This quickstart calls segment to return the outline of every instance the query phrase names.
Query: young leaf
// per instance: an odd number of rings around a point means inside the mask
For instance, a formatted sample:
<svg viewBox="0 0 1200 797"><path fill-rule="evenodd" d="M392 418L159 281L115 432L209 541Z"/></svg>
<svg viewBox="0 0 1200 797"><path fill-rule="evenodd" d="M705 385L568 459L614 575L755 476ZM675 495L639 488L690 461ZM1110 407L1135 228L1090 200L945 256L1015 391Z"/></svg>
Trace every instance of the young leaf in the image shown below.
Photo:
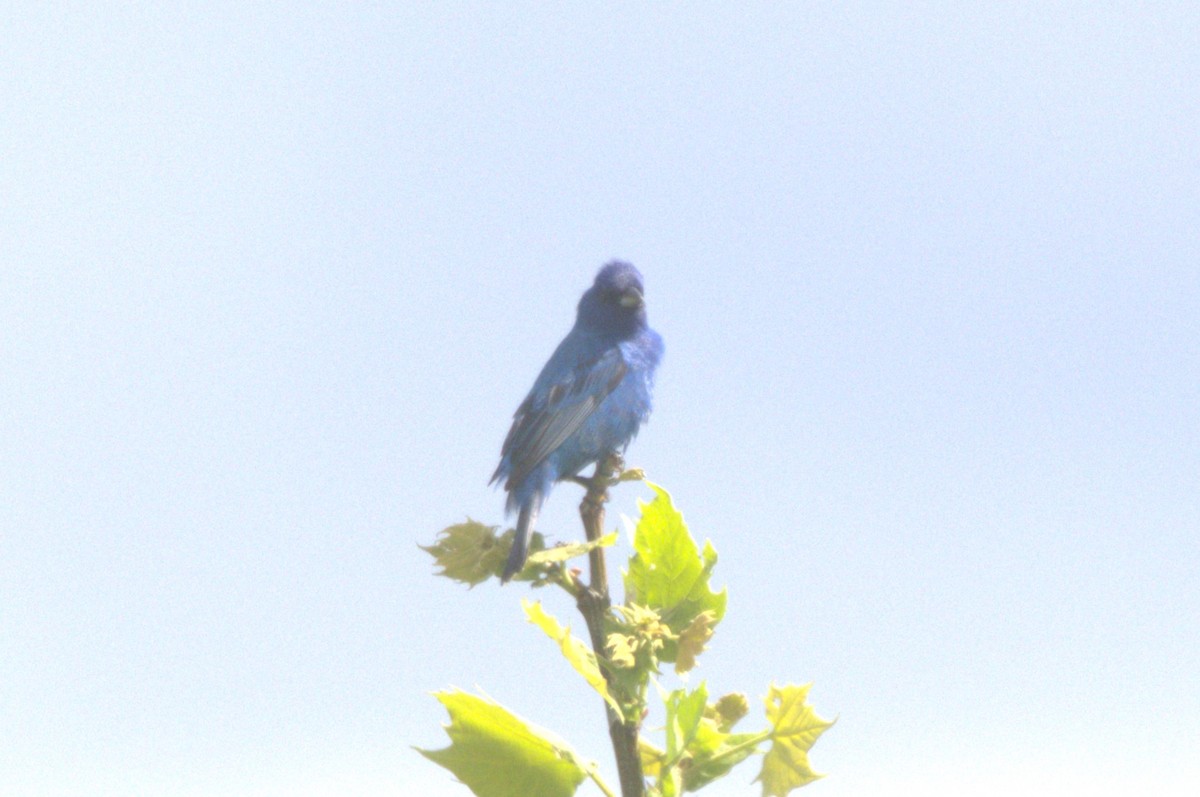
<svg viewBox="0 0 1200 797"><path fill-rule="evenodd" d="M646 482L657 494L653 502L641 504L642 514L635 531L634 552L624 579L627 605L640 604L657 611L675 634L683 633L702 612L712 612L711 628L723 617L726 605L727 592L714 593L709 585L709 576L718 556L708 541L701 552L678 511L672 504L669 494L662 487ZM676 645L670 644L664 651L660 659L671 662L676 660Z"/></svg>
<svg viewBox="0 0 1200 797"><path fill-rule="evenodd" d="M765 756L759 779L763 785L763 797L784 797L792 791L821 777L810 768L807 753L820 735L834 723L820 718L805 701L811 684L800 686L772 687L766 700L766 714L771 727L772 746Z"/></svg>
<svg viewBox="0 0 1200 797"><path fill-rule="evenodd" d="M506 556L506 550L500 546L496 526L488 526L468 518L467 522L450 526L440 532L433 546L418 546L435 557L437 567L441 568L439 575L473 586L490 578L497 567L502 564Z"/></svg>
<svg viewBox="0 0 1200 797"><path fill-rule="evenodd" d="M729 693L720 698L706 710L706 716L714 720L721 731L729 732L733 726L749 713L749 704L746 695L741 693Z"/></svg>
<svg viewBox="0 0 1200 797"><path fill-rule="evenodd" d="M679 634L675 668L676 674L681 674L689 671L694 668L696 657L705 649L705 645L713 633L712 626L715 622L715 614L711 611L704 611L695 617L689 626Z"/></svg>
<svg viewBox="0 0 1200 797"><path fill-rule="evenodd" d="M665 752L645 740L643 736L638 737L638 751L644 776L648 778L657 778L661 772L665 759Z"/></svg>
<svg viewBox="0 0 1200 797"><path fill-rule="evenodd" d="M529 622L541 628L549 637L557 642L563 655L571 665L603 698L616 712L621 713L620 707L610 694L605 679L598 666L595 655L582 641L572 636L569 627L562 627L556 619L545 612L540 603L522 599L522 605Z"/></svg>
<svg viewBox="0 0 1200 797"><path fill-rule="evenodd" d="M689 695L683 689L672 692L665 701L667 718L666 728L667 742L667 766L673 766L683 757L684 753L692 743L704 714L707 698L706 686L702 683Z"/></svg>
<svg viewBox="0 0 1200 797"><path fill-rule="evenodd" d="M449 770L478 797L571 797L586 775L575 753L563 743L535 730L527 723L491 700L456 690L434 694L450 713L451 723L445 728L452 742L449 747L433 751L418 749L421 754Z"/></svg>
<svg viewBox="0 0 1200 797"><path fill-rule="evenodd" d="M531 563L547 564L561 562L586 554L598 547L609 547L616 543L618 536L616 532L612 532L594 541L588 542L578 542L558 545L530 554L527 561Z"/></svg>
<svg viewBox="0 0 1200 797"><path fill-rule="evenodd" d="M498 526L488 526L468 518L467 522L450 526L438 533L434 544L427 546L417 546L434 556L436 565L442 569L436 574L463 583L471 587L501 573L515 534L511 529L501 535L497 535ZM541 533L534 532L530 545L531 551L540 551L546 546Z"/></svg>
<svg viewBox="0 0 1200 797"><path fill-rule="evenodd" d="M673 789L685 792L695 791L725 775L735 766L758 751L759 744L771 737L769 731L752 734L730 734L727 727L720 726L722 714L717 705L723 703L736 714L738 708L730 705L738 695L722 697L717 704L705 705L706 691L703 684L690 695L684 696L681 690L666 696L668 747L662 766L671 768L666 773L680 775L668 784L665 777L660 777L664 794Z"/></svg>
<svg viewBox="0 0 1200 797"><path fill-rule="evenodd" d="M768 737L766 733L729 734L719 729L713 719L705 717L701 722L689 751L692 756L690 766L684 771L684 791L696 791L715 780L725 776L735 766L758 751L758 745Z"/></svg>
<svg viewBox="0 0 1200 797"><path fill-rule="evenodd" d="M611 632L606 639L606 649L609 655L609 659L613 666L619 669L630 669L636 666L636 658L639 648L639 642L636 636Z"/></svg>

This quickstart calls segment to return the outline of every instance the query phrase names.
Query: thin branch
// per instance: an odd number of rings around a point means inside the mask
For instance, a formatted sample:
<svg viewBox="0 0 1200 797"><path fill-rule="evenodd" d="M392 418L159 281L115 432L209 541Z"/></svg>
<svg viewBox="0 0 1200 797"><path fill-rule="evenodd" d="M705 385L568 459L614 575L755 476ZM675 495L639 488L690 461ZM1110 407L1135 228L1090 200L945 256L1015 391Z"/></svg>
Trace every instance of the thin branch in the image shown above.
<svg viewBox="0 0 1200 797"><path fill-rule="evenodd" d="M598 661L605 659L605 622L611 606L603 547L597 546L589 552L590 584L577 593L577 606L585 618L593 648ZM619 773L622 797L644 797L645 783L638 747L639 717L629 722L606 704L606 714ZM608 498L607 489L622 470L621 457L614 453L598 463L591 479L579 478L574 480L588 488L580 508L580 513L588 542L592 542L602 538L605 511L604 505ZM602 668L610 691L619 702L630 696L623 695L606 668Z"/></svg>
<svg viewBox="0 0 1200 797"><path fill-rule="evenodd" d="M593 765L586 768L586 773L602 792L607 797L616 797L616 795L604 780L600 776L596 766Z"/></svg>

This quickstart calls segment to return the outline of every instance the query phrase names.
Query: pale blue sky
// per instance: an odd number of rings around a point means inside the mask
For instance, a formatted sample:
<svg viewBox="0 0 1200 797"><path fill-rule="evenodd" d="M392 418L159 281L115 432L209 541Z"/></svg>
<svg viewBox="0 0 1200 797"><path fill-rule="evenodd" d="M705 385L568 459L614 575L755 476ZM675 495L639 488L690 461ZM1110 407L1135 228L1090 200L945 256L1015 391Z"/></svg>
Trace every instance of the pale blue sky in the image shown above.
<svg viewBox="0 0 1200 797"><path fill-rule="evenodd" d="M713 539L730 611L692 680L759 699L770 681L810 682L817 710L840 721L815 747L816 795L1187 794L1200 772L1200 182L1200 12L1194 4L724 4L307 5L46 3L9 8L0 25L0 794L21 795L466 795L409 745L442 746L444 714L429 691L476 686L613 768L599 705L520 612L521 585L464 590L437 578L417 545L466 515L499 523L504 495L487 487L511 413L571 321L577 297L608 257L631 259L645 273L650 319L667 340L654 417L628 456L673 493L697 536ZM576 537L577 487L556 491L541 522L547 532ZM749 767L706 795L757 794ZM644 488L622 487L613 511L631 513ZM560 619L572 617L565 600L547 596Z"/></svg>

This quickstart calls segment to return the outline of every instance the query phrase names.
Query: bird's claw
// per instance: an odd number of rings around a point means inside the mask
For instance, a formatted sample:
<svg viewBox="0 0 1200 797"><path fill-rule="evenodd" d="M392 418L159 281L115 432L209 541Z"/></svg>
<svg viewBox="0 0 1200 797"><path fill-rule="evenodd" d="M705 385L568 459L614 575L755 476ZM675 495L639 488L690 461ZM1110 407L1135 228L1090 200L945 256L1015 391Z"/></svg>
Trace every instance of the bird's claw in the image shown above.
<svg viewBox="0 0 1200 797"><path fill-rule="evenodd" d="M601 492L622 482L631 481L640 481L645 479L645 472L640 468L626 469L624 461L620 454L613 453L600 463L592 476L571 475L563 479L576 483L589 492Z"/></svg>
<svg viewBox="0 0 1200 797"><path fill-rule="evenodd" d="M619 474L625 470L625 463L622 455L614 451L609 454L604 464L610 473Z"/></svg>

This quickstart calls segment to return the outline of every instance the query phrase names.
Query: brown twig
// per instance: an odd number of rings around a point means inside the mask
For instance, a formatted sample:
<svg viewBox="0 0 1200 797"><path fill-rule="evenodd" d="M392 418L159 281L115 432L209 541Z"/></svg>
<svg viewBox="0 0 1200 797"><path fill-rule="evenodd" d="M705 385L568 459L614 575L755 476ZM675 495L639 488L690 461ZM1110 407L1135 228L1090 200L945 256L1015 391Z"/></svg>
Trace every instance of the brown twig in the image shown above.
<svg viewBox="0 0 1200 797"><path fill-rule="evenodd" d="M590 584L578 592L577 606L585 618L594 651L599 661L605 658L605 620L611 607L603 547L597 546L589 553L590 573ZM638 748L639 721L627 721L605 703L610 736L616 758L623 797L644 797L645 785ZM594 475L589 479L574 479L588 489L580 507L580 513L588 542L598 540L602 536L608 488L623 466L620 456L614 453L597 463ZM606 669L602 668L610 690L619 703L623 697Z"/></svg>

